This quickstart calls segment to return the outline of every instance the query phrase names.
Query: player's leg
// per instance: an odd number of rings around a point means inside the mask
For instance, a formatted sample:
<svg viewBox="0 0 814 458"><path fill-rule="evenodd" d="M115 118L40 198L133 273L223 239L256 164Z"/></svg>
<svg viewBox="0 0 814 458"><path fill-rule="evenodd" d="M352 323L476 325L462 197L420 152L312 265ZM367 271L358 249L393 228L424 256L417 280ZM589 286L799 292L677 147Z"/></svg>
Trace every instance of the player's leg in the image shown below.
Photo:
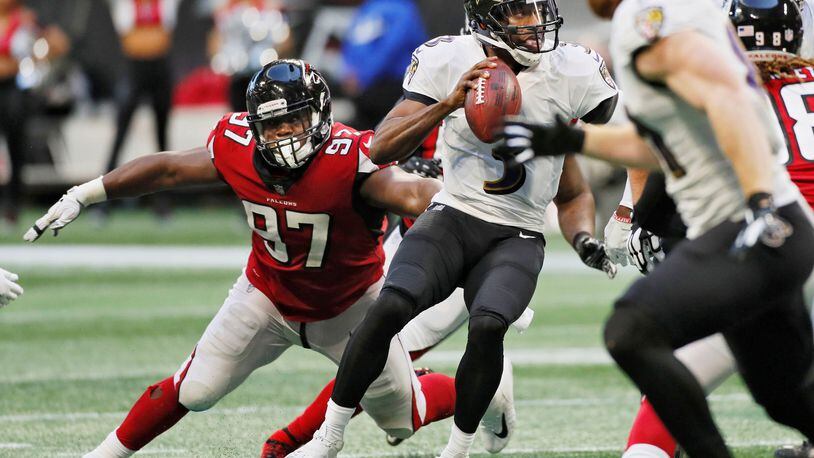
<svg viewBox="0 0 814 458"><path fill-rule="evenodd" d="M401 342L413 361L420 357L465 323L469 314L463 299L463 290L458 288L451 296L441 303L421 313L407 324L399 334ZM289 453L311 439L314 433L324 421L327 404L333 390L335 380L332 378L302 413L287 425L271 434L264 447L263 458L274 458L283 453ZM447 376L440 374L428 374L426 370L415 369L419 379L424 381L423 386L427 386L427 380L442 379ZM361 412L361 406L355 413ZM393 445L401 441L397 440Z"/></svg>
<svg viewBox="0 0 814 458"><path fill-rule="evenodd" d="M329 442L341 442L345 426L370 385L381 373L387 361L392 339L417 312L445 299L455 289L464 269L464 250L458 235L464 230L461 226L459 212L446 206L435 205L422 215L406 235L391 265L384 288L365 318L353 334L343 354L332 396L323 426L325 440Z"/></svg>
<svg viewBox="0 0 814 458"><path fill-rule="evenodd" d="M721 334L716 334L682 347L675 352L676 357L686 366L699 382L707 394L714 390L737 370L734 358L725 340ZM677 447L677 443L659 418L647 397L643 397L639 410L630 431L627 447L622 458L669 458L673 456Z"/></svg>
<svg viewBox="0 0 814 458"><path fill-rule="evenodd" d="M771 307L770 299L779 292L800 287L811 268L811 250L814 240L811 229L796 205L780 208L780 212L795 228L795 232L781 248L771 249L761 245L754 248L746 260L737 260L729 255L729 248L741 226L735 223L723 223L698 239L680 245L662 265L647 277L635 283L617 303L616 308L606 324L605 337L607 347L619 365L648 397L669 429L691 456L730 456L709 412L702 388L691 372L673 355L673 349L736 324Z"/></svg>
<svg viewBox="0 0 814 458"><path fill-rule="evenodd" d="M364 409L388 435L403 439L408 437L425 424L450 416L453 411L455 400L453 378L440 374L428 374L418 377L413 368L409 354L397 334L389 344L384 367L367 389L360 403ZM377 303L378 284L354 305L340 315L329 320L307 324L308 345L339 364L348 343L353 340L349 336L350 332ZM291 456L315 457L334 456L341 447L341 438L325 443L325 432L323 427L310 442ZM330 420L332 413L330 403L326 412L326 425Z"/></svg>
<svg viewBox="0 0 814 458"><path fill-rule="evenodd" d="M521 238L517 236L518 231L506 228L510 236L497 243L469 272L465 285L465 296L470 308L469 334L465 351L456 374L456 391L458 398L456 406L454 428L445 452L448 456L458 456L467 453L475 432L483 418L482 432L487 450L494 453L500 451L508 442L515 425L515 415L511 390L511 372L504 373L503 339L508 327L522 314L531 300L544 259L544 241L542 236L531 238Z"/></svg>
<svg viewBox="0 0 814 458"><path fill-rule="evenodd" d="M410 321L399 334L401 342L408 351L412 360L419 358L465 323L469 315L463 297L463 290L458 288L446 299L435 306L422 312ZM264 458L272 458L283 452L288 453L311 439L314 433L324 421L327 403L333 390L335 379L332 379L303 411L300 415L287 425L271 434L264 447ZM400 228L396 228L386 238L383 245L386 259L385 272L389 269L390 264L403 238ZM430 378L446 377L442 375L434 375ZM425 376L419 374L419 379Z"/></svg>
<svg viewBox="0 0 814 458"><path fill-rule="evenodd" d="M740 373L758 403L763 406L769 416L779 423L797 429L810 441L814 441L814 340L807 310L803 303L801 290L778 297L776 306L746 323L724 333L738 364Z"/></svg>
<svg viewBox="0 0 814 458"><path fill-rule="evenodd" d="M291 345L277 328L282 319L266 297L250 285L245 275L241 275L231 290L221 309L209 325L191 355L174 375L149 387L133 406L122 424L107 437L104 442L87 456L94 457L119 457L128 456L140 449L180 420L189 410L198 411L206 410L243 382L252 371L274 360Z"/></svg>

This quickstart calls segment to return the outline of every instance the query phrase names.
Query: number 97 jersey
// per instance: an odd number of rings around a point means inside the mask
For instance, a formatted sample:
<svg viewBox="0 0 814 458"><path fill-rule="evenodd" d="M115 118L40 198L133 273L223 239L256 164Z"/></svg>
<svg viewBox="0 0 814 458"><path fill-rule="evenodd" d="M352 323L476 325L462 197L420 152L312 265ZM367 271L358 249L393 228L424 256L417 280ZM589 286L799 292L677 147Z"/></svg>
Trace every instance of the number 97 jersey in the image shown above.
<svg viewBox="0 0 814 458"><path fill-rule="evenodd" d="M293 183L277 184L271 177L261 178L258 168L265 171L262 159L256 156L254 142L246 120L246 113L231 113L223 117L211 132L207 145L214 164L223 179L241 200L252 232L252 250L246 268L246 274L251 283L269 298L286 319L302 322L324 320L338 315L358 300L368 288L382 277L384 257L381 242L384 211L368 206L359 196L358 191L365 177L380 169L368 157L367 149L372 138L372 131L360 132L339 123L333 124L330 138L309 164L305 165Z"/></svg>
<svg viewBox="0 0 814 458"><path fill-rule="evenodd" d="M809 205L814 209L814 68L810 67L795 68L795 77L769 79L764 84L771 101L781 129L786 141L784 146L779 153L779 159L786 167L792 180L797 186Z"/></svg>

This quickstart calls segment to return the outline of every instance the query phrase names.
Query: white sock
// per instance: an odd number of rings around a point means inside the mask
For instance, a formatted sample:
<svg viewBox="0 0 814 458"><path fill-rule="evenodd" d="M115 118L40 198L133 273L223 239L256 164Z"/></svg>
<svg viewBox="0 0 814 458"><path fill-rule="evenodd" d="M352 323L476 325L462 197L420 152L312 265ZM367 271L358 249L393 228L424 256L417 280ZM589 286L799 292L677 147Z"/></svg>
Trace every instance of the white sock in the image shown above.
<svg viewBox="0 0 814 458"><path fill-rule="evenodd" d="M459 458L468 456L469 451L474 441L475 437L474 433L470 434L462 431L453 423L451 430L450 437L447 445L441 454L441 458Z"/></svg>
<svg viewBox="0 0 814 458"><path fill-rule="evenodd" d="M343 407L338 405L330 398L327 404L327 409L323 425L327 439L335 441L344 439L343 438L345 428L350 421L355 411L355 407Z"/></svg>
<svg viewBox="0 0 814 458"><path fill-rule="evenodd" d="M126 458L131 456L136 452L129 449L120 442L114 429L97 448L82 457L85 458Z"/></svg>
<svg viewBox="0 0 814 458"><path fill-rule="evenodd" d="M622 458L670 458L666 452L655 446L648 444L634 444L629 447L622 456Z"/></svg>

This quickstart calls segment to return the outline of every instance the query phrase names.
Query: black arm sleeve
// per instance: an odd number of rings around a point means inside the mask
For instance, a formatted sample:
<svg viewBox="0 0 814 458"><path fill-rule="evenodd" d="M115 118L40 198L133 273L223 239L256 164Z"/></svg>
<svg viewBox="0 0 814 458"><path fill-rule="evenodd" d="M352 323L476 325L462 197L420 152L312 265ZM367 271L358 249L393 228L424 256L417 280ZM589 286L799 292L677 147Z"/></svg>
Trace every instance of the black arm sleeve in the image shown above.
<svg viewBox="0 0 814 458"><path fill-rule="evenodd" d="M581 118L582 121L592 124L606 124L612 117L618 102L618 94L615 95L604 100L588 113Z"/></svg>

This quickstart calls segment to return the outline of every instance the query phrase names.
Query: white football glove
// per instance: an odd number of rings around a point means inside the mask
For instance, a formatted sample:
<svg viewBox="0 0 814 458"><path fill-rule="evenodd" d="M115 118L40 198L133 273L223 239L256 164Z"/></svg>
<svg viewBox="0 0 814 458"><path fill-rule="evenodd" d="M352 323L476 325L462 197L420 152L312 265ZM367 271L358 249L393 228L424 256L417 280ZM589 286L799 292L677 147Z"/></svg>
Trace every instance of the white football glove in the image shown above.
<svg viewBox="0 0 814 458"><path fill-rule="evenodd" d="M615 212L609 220L604 230L605 244L605 249L609 258L612 262L621 266L625 266L632 262L629 257L627 245L631 230L632 223L629 218L619 218Z"/></svg>
<svg viewBox="0 0 814 458"><path fill-rule="evenodd" d="M627 246L628 251L633 262L642 274L646 274L653 271L657 265L665 258L661 238L651 232L637 226L631 233L628 239Z"/></svg>
<svg viewBox="0 0 814 458"><path fill-rule="evenodd" d="M78 217L84 207L99 202L106 200L106 193L101 177L70 189L51 207L45 215L35 221L34 225L23 235L24 241L34 242L49 228L53 230L53 235L57 236L59 231Z"/></svg>
<svg viewBox="0 0 814 458"><path fill-rule="evenodd" d="M1 308L7 305L12 301L18 298L25 291L16 283L19 278L17 274L12 273L0 268L0 308Z"/></svg>

